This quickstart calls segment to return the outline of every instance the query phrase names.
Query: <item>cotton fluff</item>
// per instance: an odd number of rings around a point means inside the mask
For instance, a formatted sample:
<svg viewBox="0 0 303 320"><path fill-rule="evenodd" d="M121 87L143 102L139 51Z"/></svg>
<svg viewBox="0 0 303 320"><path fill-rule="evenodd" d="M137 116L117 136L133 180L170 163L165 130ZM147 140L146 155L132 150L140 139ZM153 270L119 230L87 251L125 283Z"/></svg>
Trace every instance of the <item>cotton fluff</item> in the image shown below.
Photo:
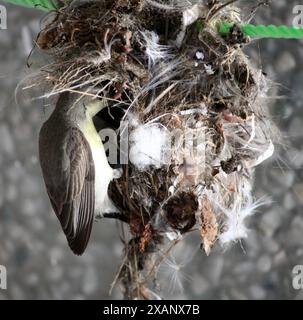
<svg viewBox="0 0 303 320"><path fill-rule="evenodd" d="M152 166L158 168L168 163L169 159L170 151L169 145L170 145L169 133L167 129L157 124L153 124L149 125L142 125L137 127L130 135L130 151L129 155L131 163L134 165L140 170L144 170Z"/></svg>
<svg viewBox="0 0 303 320"><path fill-rule="evenodd" d="M147 31L143 32L140 32L141 35L146 48L146 54L148 58L148 62L149 68L150 69L159 61L169 57L169 47L164 45L160 45L159 42L159 37L155 32L151 31Z"/></svg>
<svg viewBox="0 0 303 320"><path fill-rule="evenodd" d="M253 203L249 203L243 207L238 211L236 208L229 210L222 208L227 218L225 225L227 230L220 235L219 239L222 245L226 244L230 242L239 240L247 237L248 230L245 224L247 218L255 213L256 209L264 205L269 203L268 198L267 200L263 198Z"/></svg>

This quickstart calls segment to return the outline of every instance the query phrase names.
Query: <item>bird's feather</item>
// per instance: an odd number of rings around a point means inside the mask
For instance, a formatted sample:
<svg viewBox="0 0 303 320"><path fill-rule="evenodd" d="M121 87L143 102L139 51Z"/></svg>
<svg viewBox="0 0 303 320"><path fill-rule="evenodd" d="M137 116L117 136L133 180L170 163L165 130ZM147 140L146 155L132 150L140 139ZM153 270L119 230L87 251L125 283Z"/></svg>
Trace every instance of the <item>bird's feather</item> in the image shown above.
<svg viewBox="0 0 303 320"><path fill-rule="evenodd" d="M61 224L63 230L66 236L70 247L75 254L80 255L84 252L91 234L95 208L94 182L95 174L93 160L89 145L81 131L77 127L72 127L66 130L57 124L57 128L61 128L60 132L55 131L52 118L41 129L39 142L40 160L42 170L48 194L53 208ZM56 119L57 123L61 119Z"/></svg>

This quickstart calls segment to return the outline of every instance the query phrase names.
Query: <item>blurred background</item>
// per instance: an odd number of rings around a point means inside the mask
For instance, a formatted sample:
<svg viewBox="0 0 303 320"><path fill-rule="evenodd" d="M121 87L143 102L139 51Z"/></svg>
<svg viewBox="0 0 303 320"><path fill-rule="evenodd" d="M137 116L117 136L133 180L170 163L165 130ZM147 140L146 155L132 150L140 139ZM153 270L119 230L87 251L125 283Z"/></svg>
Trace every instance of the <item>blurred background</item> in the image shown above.
<svg viewBox="0 0 303 320"><path fill-rule="evenodd" d="M68 248L65 237L51 208L44 188L37 156L38 132L48 113L44 100L33 100L19 91L15 98L15 90L22 80L37 70L41 59L37 53L27 60L44 16L45 12L5 4L7 11L7 30L0 30L0 265L6 266L8 274L7 290L0 290L0 299L116 299L122 297L117 287L109 297L109 288L119 268L123 254L117 226L113 220L95 224L88 249L83 257L75 257ZM303 265L303 166L303 41L285 40L262 40L253 42L246 50L253 63L264 70L276 85L269 100L273 117L282 132L283 142L277 149L275 156L259 167L256 174L255 197L267 195L272 197L273 202L251 218L249 238L225 250L218 246L208 258L199 248L198 238L188 238L178 246L170 259L159 272L167 273L164 294L168 299L303 299L303 291L292 289L292 270L295 265ZM275 0L270 7L260 9L255 19L255 23L291 25L294 18L293 7L303 3L298 0Z"/></svg>

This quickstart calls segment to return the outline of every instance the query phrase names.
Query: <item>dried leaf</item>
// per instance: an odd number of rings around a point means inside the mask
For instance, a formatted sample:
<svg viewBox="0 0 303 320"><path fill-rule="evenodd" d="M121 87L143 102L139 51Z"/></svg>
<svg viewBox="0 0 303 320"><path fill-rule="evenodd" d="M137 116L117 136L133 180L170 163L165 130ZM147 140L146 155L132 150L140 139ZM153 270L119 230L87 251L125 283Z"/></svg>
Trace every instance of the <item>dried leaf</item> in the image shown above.
<svg viewBox="0 0 303 320"><path fill-rule="evenodd" d="M203 198L202 202L201 215L200 217L201 221L201 226L200 233L203 243L203 247L206 253L206 255L209 255L212 247L217 239L218 231L218 225L216 217L214 213L211 205L206 195L204 195Z"/></svg>
<svg viewBox="0 0 303 320"><path fill-rule="evenodd" d="M143 253L145 252L146 247L149 243L152 238L152 228L150 224L146 224L144 228L144 230L142 236L140 240L140 246L139 244L140 252Z"/></svg>

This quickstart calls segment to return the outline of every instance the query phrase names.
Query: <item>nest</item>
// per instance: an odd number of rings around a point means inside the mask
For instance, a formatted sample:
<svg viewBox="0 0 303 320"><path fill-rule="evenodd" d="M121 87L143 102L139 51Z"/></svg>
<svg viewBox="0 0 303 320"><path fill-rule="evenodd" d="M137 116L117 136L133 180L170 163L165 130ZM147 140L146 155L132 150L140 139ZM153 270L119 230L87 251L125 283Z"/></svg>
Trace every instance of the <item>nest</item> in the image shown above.
<svg viewBox="0 0 303 320"><path fill-rule="evenodd" d="M54 62L42 70L43 81L51 88L45 96L56 95L66 91L87 93L83 88L90 87L95 89L93 97L108 100L108 108L97 115L104 127L115 129L119 134L119 145L126 141L128 147L124 152L129 160L124 162L122 178L112 181L108 193L129 224L131 240L125 242L125 256L118 277L123 285L126 298L159 298L155 282L158 268L170 251L187 233L195 231L200 233L202 246L208 255L217 241L223 245L246 237L247 231L244 222L264 200L253 201L252 191L254 168L273 154L272 124L269 119L266 101L268 82L262 71L252 67L242 49L249 41L240 31L241 18L233 6L213 1L99 0L72 3L60 9L41 32L37 40L38 47L53 56ZM223 38L217 31L218 25L225 21L235 23L230 33ZM129 135L125 133L125 122Z"/></svg>

